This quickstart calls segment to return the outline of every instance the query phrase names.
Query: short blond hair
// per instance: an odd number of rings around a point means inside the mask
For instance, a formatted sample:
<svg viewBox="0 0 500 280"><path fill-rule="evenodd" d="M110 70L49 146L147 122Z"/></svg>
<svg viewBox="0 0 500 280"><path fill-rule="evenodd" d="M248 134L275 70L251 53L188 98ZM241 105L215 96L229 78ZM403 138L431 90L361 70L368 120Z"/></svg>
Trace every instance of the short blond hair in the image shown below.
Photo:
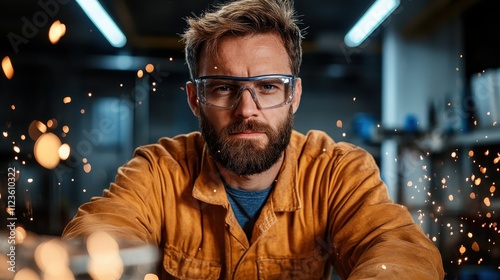
<svg viewBox="0 0 500 280"><path fill-rule="evenodd" d="M185 58L189 68L191 79L197 78L199 74L200 55L211 56L217 54L217 45L219 40L225 36L242 36L260 33L275 33L279 35L288 54L291 68L292 74L298 75L302 59L302 50L301 46L302 36L302 32L298 25L299 21L293 7L291 0L238 0L222 5L217 5L215 10L205 12L199 17L195 17L187 18L188 27L182 35L182 40L185 45Z"/></svg>

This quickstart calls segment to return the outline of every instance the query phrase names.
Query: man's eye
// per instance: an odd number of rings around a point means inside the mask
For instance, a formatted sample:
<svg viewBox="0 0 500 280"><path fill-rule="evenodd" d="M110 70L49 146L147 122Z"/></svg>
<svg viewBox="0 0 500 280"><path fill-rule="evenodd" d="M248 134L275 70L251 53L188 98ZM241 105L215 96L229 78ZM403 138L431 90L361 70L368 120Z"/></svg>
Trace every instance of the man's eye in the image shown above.
<svg viewBox="0 0 500 280"><path fill-rule="evenodd" d="M208 92L214 96L229 95L234 91L234 88L228 85L215 85L211 87L210 87Z"/></svg>
<svg viewBox="0 0 500 280"><path fill-rule="evenodd" d="M226 92L231 90L232 89L228 86L218 86L220 87L216 88L217 91L222 92Z"/></svg>

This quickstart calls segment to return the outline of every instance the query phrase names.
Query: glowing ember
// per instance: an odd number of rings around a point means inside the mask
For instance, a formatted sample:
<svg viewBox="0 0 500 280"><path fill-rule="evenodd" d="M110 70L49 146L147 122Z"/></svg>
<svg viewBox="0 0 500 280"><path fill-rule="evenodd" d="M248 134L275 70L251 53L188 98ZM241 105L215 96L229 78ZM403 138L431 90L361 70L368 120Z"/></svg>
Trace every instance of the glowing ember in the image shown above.
<svg viewBox="0 0 500 280"><path fill-rule="evenodd" d="M58 43L59 40L65 35L66 31L66 26L63 24L58 20L56 20L51 26L49 30L48 36L51 43L54 44Z"/></svg>
<svg viewBox="0 0 500 280"><path fill-rule="evenodd" d="M486 199L485 197L483 201L485 205L489 207L491 204L490 205L490 200L487 196Z"/></svg>
<svg viewBox="0 0 500 280"><path fill-rule="evenodd" d="M153 64L147 64L145 68L146 72L151 73L154 71L154 67Z"/></svg>
<svg viewBox="0 0 500 280"><path fill-rule="evenodd" d="M460 254L464 254L466 251L466 249L462 244L459 249Z"/></svg>
<svg viewBox="0 0 500 280"><path fill-rule="evenodd" d="M66 144L61 145L58 150L59 157L61 160L65 160L69 157L71 149L69 145L70 144L64 143Z"/></svg>
<svg viewBox="0 0 500 280"><path fill-rule="evenodd" d="M473 242L472 247L471 245L472 250L478 252L480 250L479 246L477 242Z"/></svg>
<svg viewBox="0 0 500 280"><path fill-rule="evenodd" d="M91 164L87 163L83 166L83 168L86 173L90 173L91 169Z"/></svg>
<svg viewBox="0 0 500 280"><path fill-rule="evenodd" d="M16 153L20 153L20 148L18 146L14 146L13 149Z"/></svg>
<svg viewBox="0 0 500 280"><path fill-rule="evenodd" d="M137 76L138 78L142 78L144 75L144 73L142 69L141 69L137 71Z"/></svg>
<svg viewBox="0 0 500 280"><path fill-rule="evenodd" d="M67 96L69 97L64 97L63 99L63 103L66 104L72 103L70 102L72 101L71 97Z"/></svg>
<svg viewBox="0 0 500 280"><path fill-rule="evenodd" d="M39 137L35 143L34 152L35 158L39 164L48 169L54 169L58 165L60 160L59 153L59 149L61 146L61 142L59 138L55 134L51 133L45 133Z"/></svg>
<svg viewBox="0 0 500 280"><path fill-rule="evenodd" d="M14 73L14 69L12 65L12 63L9 56L5 56L2 61L2 68L5 75L9 80L13 78Z"/></svg>

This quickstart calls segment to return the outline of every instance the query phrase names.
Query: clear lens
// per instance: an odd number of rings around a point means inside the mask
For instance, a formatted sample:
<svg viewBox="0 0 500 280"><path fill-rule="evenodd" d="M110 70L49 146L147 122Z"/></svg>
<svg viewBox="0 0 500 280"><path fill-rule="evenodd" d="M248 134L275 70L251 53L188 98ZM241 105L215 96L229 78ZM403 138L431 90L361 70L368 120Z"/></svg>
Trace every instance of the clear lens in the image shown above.
<svg viewBox="0 0 500 280"><path fill-rule="evenodd" d="M295 81L295 77L288 75L264 75L266 76L246 77L214 76L209 76L201 77L195 81L197 85L199 99L202 104L212 106L223 108L231 108L235 107L244 91L249 90L258 107L262 109L279 107L284 105L290 103L293 97L293 88Z"/></svg>

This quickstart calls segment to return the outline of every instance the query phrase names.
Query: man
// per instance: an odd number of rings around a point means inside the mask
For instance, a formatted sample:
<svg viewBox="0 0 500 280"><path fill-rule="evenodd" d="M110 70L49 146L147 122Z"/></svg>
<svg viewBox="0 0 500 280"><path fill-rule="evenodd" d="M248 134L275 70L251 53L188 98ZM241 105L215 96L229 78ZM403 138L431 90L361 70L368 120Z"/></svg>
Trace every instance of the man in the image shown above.
<svg viewBox="0 0 500 280"><path fill-rule="evenodd" d="M116 180L103 195L82 206L76 216L65 229L64 237L85 236L96 230L105 230L120 238L134 239L158 245L163 253L162 263L164 278L195 279L320 279L329 277L332 267L344 279L440 279L444 277L440 253L417 226L404 206L392 204L373 158L363 150L347 143L336 143L322 132L312 131L305 135L292 130L293 116L299 106L302 90L301 80L297 77L301 62L301 34L291 2L276 0L239 0L230 3L200 17L188 19L189 29L182 35L186 46L186 58L192 79L186 86L189 106L199 119L201 131L172 138L163 138L156 144L138 148L133 159L119 169Z"/></svg>

